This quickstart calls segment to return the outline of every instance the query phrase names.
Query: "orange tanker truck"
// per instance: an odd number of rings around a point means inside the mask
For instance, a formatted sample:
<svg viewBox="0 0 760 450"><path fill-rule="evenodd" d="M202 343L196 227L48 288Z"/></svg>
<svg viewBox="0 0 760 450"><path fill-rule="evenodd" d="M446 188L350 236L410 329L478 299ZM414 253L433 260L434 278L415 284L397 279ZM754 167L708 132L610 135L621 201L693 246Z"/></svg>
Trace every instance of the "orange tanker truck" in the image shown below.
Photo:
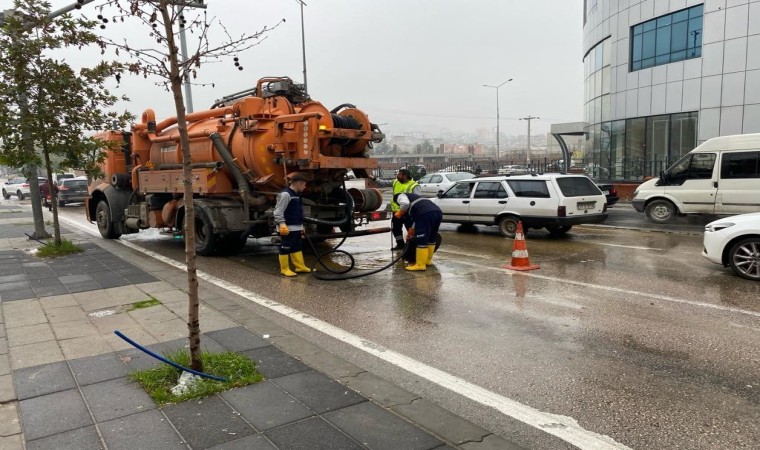
<svg viewBox="0 0 760 450"><path fill-rule="evenodd" d="M286 184L286 173L299 172L309 179L303 198L305 216L311 232L323 237L330 236L336 227L350 235L387 231L388 227L360 231L355 228L373 221L387 219L387 212L376 210L383 204L380 192L374 189L346 189L344 179L349 168L360 178L367 177L367 170L377 168L377 161L368 155L373 143L381 142L384 136L362 111L349 104L343 104L331 110L308 97L302 86L285 77L259 79L256 88L224 97L207 110L187 114L192 166L192 184L195 213L196 252L201 255L231 253L240 248L248 237L271 236L275 231L273 213L276 196ZM143 112L141 122L133 125L131 132L110 131L99 134L100 139L118 141L117 150L108 150L103 166L105 179L92 184L85 208L89 222L95 221L102 236L111 239L149 228L158 228L175 235L182 235L184 214L182 155L176 117L157 122L153 110Z"/></svg>

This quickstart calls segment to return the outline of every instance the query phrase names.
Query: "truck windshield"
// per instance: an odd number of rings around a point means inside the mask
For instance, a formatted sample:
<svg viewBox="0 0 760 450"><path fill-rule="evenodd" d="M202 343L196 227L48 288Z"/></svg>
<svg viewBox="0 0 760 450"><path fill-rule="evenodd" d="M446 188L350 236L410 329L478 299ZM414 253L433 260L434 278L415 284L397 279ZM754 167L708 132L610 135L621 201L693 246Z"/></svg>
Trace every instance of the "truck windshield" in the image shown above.
<svg viewBox="0 0 760 450"><path fill-rule="evenodd" d="M678 161L665 172L663 181L669 184L675 184L679 185L688 179L708 179L712 178L713 170L716 158L716 153L695 153L686 155Z"/></svg>

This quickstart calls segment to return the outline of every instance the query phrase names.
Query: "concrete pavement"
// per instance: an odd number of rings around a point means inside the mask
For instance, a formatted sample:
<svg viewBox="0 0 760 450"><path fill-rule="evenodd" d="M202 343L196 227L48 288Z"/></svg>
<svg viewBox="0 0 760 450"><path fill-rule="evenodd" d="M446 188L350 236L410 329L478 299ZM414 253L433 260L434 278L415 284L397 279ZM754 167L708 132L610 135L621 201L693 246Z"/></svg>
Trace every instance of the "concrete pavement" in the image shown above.
<svg viewBox="0 0 760 450"><path fill-rule="evenodd" d="M0 205L0 449L121 449L154 448L203 449L210 448L239 449L427 449L440 448L483 449L511 449L519 447L347 361L337 357L253 312L244 298L200 281L202 344L207 351L233 351L250 357L267 380L260 383L158 409L140 386L128 379L129 372L161 364L112 334L116 329L160 354L186 346L186 275L181 271L115 243L63 227L64 236L85 249L83 253L45 260L32 253L40 245L23 235L33 229L29 206ZM161 305L129 311L130 304L154 297Z"/></svg>

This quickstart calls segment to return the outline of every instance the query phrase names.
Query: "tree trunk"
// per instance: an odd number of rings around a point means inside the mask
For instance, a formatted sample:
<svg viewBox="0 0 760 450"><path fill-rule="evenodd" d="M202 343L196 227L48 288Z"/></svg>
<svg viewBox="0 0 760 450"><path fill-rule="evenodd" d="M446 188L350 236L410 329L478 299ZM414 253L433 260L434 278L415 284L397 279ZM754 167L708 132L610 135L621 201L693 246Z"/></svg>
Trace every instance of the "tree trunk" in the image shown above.
<svg viewBox="0 0 760 450"><path fill-rule="evenodd" d="M182 95L182 81L180 74L178 59L178 50L174 38L173 23L170 16L168 1L162 0L158 5L165 27L169 59L171 88L174 98L177 117L177 126L179 133L183 159L183 176L185 213L183 227L188 283L188 324L191 364L192 369L202 371L203 369L200 353L199 301L195 246L195 215L193 202L191 158L190 152L184 101Z"/></svg>
<svg viewBox="0 0 760 450"><path fill-rule="evenodd" d="M32 239L45 239L50 238L50 234L46 231L44 221L42 214L40 197L39 192L38 169L36 166L28 166L28 179L30 191L30 197L32 204L33 219L35 231L29 238Z"/></svg>
<svg viewBox="0 0 760 450"><path fill-rule="evenodd" d="M46 170L46 175L48 187L48 193L51 198L51 210L53 213L53 223L54 245L60 247L62 243L60 231L60 227L58 215L58 205L55 186L52 179L52 164L50 158L50 154L47 146L43 144L43 153ZM45 200L40 197L40 211Z"/></svg>

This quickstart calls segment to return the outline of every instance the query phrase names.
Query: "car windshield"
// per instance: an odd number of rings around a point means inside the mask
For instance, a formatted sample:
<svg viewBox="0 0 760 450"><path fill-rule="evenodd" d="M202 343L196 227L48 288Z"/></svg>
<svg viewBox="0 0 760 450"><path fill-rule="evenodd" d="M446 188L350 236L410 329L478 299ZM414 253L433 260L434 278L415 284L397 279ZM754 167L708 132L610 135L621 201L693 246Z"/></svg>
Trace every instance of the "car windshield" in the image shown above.
<svg viewBox="0 0 760 450"><path fill-rule="evenodd" d="M563 178L557 178L557 183L563 194L567 197L589 196L594 195L601 195L601 191L599 189L589 178L583 177L567 177Z"/></svg>

